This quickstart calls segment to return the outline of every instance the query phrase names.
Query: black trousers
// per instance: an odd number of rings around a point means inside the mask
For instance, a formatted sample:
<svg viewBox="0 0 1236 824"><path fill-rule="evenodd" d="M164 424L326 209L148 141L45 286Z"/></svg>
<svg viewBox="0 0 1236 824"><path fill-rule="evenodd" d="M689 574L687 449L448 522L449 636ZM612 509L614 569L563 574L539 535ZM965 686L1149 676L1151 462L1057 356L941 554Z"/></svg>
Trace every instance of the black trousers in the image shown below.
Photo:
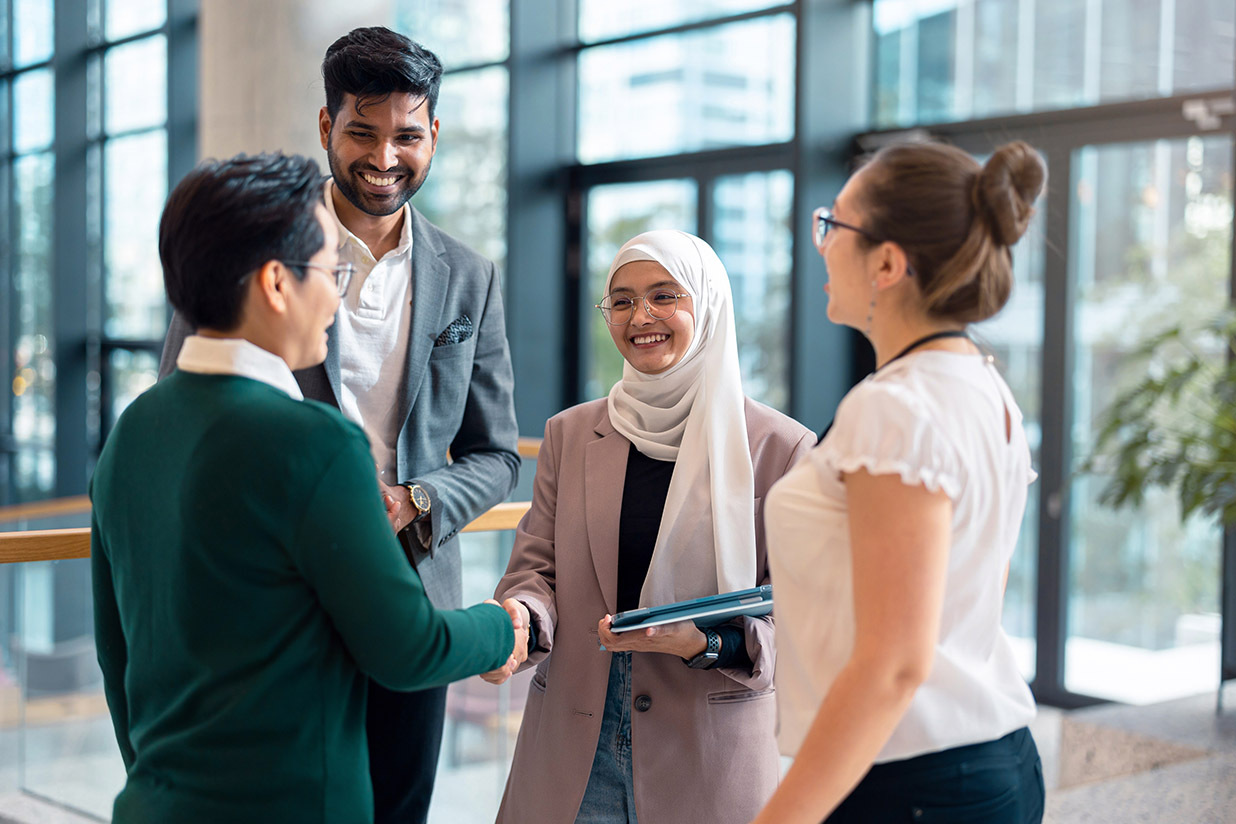
<svg viewBox="0 0 1236 824"><path fill-rule="evenodd" d="M926 824L945 822L952 824L1040 824L1044 811L1044 787L1041 762L1029 729L1023 728L994 741L959 747L904 760L875 765L854 790L827 820L825 824L883 824L887 823Z"/></svg>
<svg viewBox="0 0 1236 824"><path fill-rule="evenodd" d="M397 692L389 690L370 680L366 721L371 779L374 792L375 824L424 824L427 819L442 739L447 691L446 687L413 692Z"/></svg>

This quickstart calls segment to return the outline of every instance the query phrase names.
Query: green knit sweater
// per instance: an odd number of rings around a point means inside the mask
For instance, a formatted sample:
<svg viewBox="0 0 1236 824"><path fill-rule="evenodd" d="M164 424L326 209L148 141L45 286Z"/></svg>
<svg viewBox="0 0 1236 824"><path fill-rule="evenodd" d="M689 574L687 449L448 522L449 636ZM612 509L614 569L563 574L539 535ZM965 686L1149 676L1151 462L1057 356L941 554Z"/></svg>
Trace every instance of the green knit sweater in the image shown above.
<svg viewBox="0 0 1236 824"><path fill-rule="evenodd" d="M92 551L96 640L108 703L129 777L113 809L115 822L351 824L373 820L364 720L367 676L392 689L409 690L440 685L502 666L514 643L507 613L492 604L447 612L433 609L386 519L365 434L333 409L312 401L298 402L258 380L177 372L138 398L123 414L106 442L92 481Z"/></svg>

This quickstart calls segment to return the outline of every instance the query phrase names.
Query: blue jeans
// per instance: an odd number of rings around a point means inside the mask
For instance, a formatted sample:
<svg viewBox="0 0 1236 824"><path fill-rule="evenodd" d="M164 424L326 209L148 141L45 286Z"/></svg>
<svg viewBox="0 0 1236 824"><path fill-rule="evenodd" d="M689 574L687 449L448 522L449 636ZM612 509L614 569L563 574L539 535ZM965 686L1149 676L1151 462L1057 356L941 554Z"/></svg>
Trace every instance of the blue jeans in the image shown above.
<svg viewBox="0 0 1236 824"><path fill-rule="evenodd" d="M586 790L575 820L576 824L636 824L633 784L631 732L631 653L619 652L612 655L606 698L598 743Z"/></svg>

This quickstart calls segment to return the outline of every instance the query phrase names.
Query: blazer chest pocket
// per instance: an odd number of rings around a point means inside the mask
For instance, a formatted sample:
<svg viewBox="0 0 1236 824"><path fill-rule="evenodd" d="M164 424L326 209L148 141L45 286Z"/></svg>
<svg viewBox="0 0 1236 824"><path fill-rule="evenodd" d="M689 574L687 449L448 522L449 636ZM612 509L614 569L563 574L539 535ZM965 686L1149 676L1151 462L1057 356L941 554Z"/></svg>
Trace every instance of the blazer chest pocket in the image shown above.
<svg viewBox="0 0 1236 824"><path fill-rule="evenodd" d="M775 686L760 690L751 690L747 689L731 690L709 693L707 699L709 704L730 705L739 704L769 698L775 695Z"/></svg>

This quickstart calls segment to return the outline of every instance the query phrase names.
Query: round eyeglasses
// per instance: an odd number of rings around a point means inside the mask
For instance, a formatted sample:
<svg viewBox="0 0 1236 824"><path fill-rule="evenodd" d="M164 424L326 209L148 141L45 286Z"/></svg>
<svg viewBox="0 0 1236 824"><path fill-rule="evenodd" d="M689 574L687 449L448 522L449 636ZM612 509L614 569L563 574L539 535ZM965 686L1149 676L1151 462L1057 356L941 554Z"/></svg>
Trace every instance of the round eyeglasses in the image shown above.
<svg viewBox="0 0 1236 824"><path fill-rule="evenodd" d="M677 293L667 288L654 288L640 298L626 293L612 293L595 305L601 312L608 325L617 326L628 324L633 315L637 300L642 300L645 311L652 319L665 320L671 318L677 311L679 299L691 296L686 293Z"/></svg>
<svg viewBox="0 0 1236 824"><path fill-rule="evenodd" d="M332 266L306 261L282 261L285 265L300 268L315 268L327 272L332 275L335 280L339 296L345 296L351 280L355 272L355 266L351 263L342 263Z"/></svg>

